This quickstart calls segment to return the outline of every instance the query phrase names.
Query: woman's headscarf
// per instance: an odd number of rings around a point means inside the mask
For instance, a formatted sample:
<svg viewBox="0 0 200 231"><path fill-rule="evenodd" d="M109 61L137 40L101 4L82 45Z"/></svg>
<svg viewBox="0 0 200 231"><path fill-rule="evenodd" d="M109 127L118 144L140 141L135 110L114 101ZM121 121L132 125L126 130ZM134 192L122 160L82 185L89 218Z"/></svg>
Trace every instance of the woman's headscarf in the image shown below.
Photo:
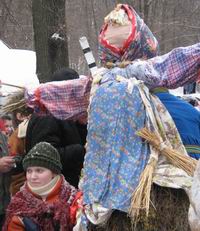
<svg viewBox="0 0 200 231"><path fill-rule="evenodd" d="M153 57L157 55L159 49L157 40L152 33L148 27L135 11L133 8L125 4L118 4L116 8L105 18L105 22L101 29L99 37L99 56L102 64L106 64L108 62L116 63L117 62L128 61L132 61L140 58L144 59L148 59Z"/></svg>

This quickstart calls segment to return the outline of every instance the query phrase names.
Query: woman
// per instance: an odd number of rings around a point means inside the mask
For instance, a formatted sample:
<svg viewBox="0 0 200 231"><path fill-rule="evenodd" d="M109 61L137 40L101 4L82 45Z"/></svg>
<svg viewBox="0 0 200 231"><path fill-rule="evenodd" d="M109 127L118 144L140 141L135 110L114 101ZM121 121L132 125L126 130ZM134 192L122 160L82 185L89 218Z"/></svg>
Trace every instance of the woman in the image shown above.
<svg viewBox="0 0 200 231"><path fill-rule="evenodd" d="M25 157L23 161L23 167L26 172L26 182L19 192L13 197L8 207L6 217L6 221L2 230L14 231L30 230L67 230L71 231L75 224L76 216L76 211L78 207L77 201L81 196L81 192L77 192L77 190L66 182L63 176L60 174L62 167L59 154L53 146L46 142L40 142L33 147Z"/></svg>

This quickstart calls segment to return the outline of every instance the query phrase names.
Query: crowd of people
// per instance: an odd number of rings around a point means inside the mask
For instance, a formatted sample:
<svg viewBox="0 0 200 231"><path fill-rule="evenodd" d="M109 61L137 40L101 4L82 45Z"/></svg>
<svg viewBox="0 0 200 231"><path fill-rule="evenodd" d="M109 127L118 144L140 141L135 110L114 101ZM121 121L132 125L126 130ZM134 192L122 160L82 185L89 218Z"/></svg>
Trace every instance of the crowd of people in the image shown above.
<svg viewBox="0 0 200 231"><path fill-rule="evenodd" d="M1 176L0 185L1 216L0 227L2 228L5 221L5 212L11 197L15 198L15 194L19 192L21 187L25 184L28 175L31 171L25 169L23 164L27 155L37 155L37 153L42 153L41 159L41 163L33 164L34 172L29 179L31 179L26 189L31 190L35 187L43 191L41 187L49 185L42 193L47 193L44 198L52 202L55 198L59 197L62 191L62 201L58 205L66 203L66 207L62 206L62 211L57 210L60 217L65 212L73 205L74 207L77 190L85 153L85 147L87 131L86 124L81 124L77 122L59 120L52 116L40 116L33 112L32 108L25 107L14 110L11 115L3 115L0 120L1 130L0 128L1 141L0 143L1 147L0 168ZM6 224L4 230L32 230L28 227L33 227L35 217L32 222L29 217L23 221L16 219L9 215L9 222L6 218ZM60 81L64 80L75 79L79 77L77 72L69 68L64 68L53 74L52 81ZM69 225L75 221L75 209L72 209L72 213L69 217L55 218L63 220L59 230L68 230L68 220L72 219ZM17 101L18 97L14 94L9 101ZM51 226L55 228L56 224L49 224L49 229L54 230ZM40 206L35 211L36 215L40 210ZM49 208L47 206L43 212L46 213ZM41 227L47 227L45 222ZM7 210L12 207L12 202ZM50 166L45 165L48 161ZM11 214L17 211L13 210ZM37 146L38 142L41 145ZM27 192L23 195L28 195ZM35 193L39 196L41 194ZM29 203L28 207L25 209L29 209ZM19 204L16 206L19 208ZM28 198L32 200L33 198Z"/></svg>
<svg viewBox="0 0 200 231"><path fill-rule="evenodd" d="M92 209L85 206L85 212L95 224L103 220L103 214L107 217L111 209L118 209L126 212L129 201L126 197L129 192L133 191L133 186L125 181L135 174L139 175L147 162L149 155L149 150L140 138L136 138L135 130L143 127L146 120L143 104L138 89L133 87L130 95L126 92L127 83L116 80L118 75L128 79L135 76L149 87L151 94L157 97L167 110L174 121L182 142L189 156L195 159L200 159L200 112L192 105L177 97L170 94L167 88L174 87L182 81L180 80L166 81L163 76L169 71L171 76L169 60L174 58L173 62L178 62L177 53L189 56L184 61L185 68L190 65L189 58L197 53L199 49L198 45L193 47L172 51L169 56L161 56L157 60L158 50L158 42L151 32L132 8L121 3L117 8L126 26L125 35L130 34L131 22L127 16L137 21L137 33L141 35L137 37L131 36L130 45L120 50L124 42L121 37L120 27L112 27L109 23L117 14L113 14L108 17L100 33L99 40L99 53L102 65L106 65L108 61L113 63L113 69L106 68L100 81L99 88L92 99L90 106L89 124L80 120L62 120L51 114L41 116L38 108L45 106L39 103L35 108L27 104L20 108L15 108L10 114L2 115L0 121L0 226L3 231L42 230L72 230L77 231L82 230L80 223L85 221L78 218L85 204L93 205L98 202L97 208L101 211L101 219L91 218ZM75 70L68 68L64 68L53 74L49 83L56 82L58 88L60 80L72 85L78 81L83 81ZM131 172L133 166L129 163L135 163L143 160L143 166L136 172ZM17 95L12 95L9 103L14 105L18 100ZM130 61L129 65L122 68L117 65L123 61ZM76 97L76 92L72 90L71 97L81 101L81 97ZM129 154L132 148L137 150L133 159ZM90 92L91 84L87 89L82 83L81 87ZM77 101L70 107L82 105ZM84 165L85 170L82 183L82 170ZM178 68L175 75L182 74ZM119 191L124 189L128 192L122 193ZM134 117L134 124L129 121ZM141 61L133 63L137 59L142 59ZM126 164L126 172L122 163ZM147 63L144 58L151 61ZM35 102L32 97L30 102ZM123 101L119 102L123 95ZM88 133L87 141L86 146L86 137ZM89 107L89 97L87 102ZM102 169L98 168L102 164ZM195 76L194 79L200 78ZM108 170L111 165L112 169Z"/></svg>

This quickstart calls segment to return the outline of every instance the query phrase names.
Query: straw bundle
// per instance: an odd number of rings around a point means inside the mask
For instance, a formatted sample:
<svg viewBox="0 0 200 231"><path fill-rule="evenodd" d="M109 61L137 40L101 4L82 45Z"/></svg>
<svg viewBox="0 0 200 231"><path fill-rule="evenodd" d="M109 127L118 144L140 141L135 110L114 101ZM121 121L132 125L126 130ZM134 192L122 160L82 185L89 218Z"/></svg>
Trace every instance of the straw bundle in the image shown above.
<svg viewBox="0 0 200 231"><path fill-rule="evenodd" d="M162 142L158 136L154 133L150 131L146 128L144 128L137 132L138 133L136 134L145 139L158 150L160 151L160 153L167 157L170 162L175 166L179 168L184 170L188 175L193 176L196 166L197 162L198 161L188 156L182 154L172 149Z"/></svg>
<svg viewBox="0 0 200 231"><path fill-rule="evenodd" d="M24 94L25 90L23 89L21 90L20 90L16 92L9 96L7 101L5 105L2 108L3 113L11 113L24 108L26 107L26 103L25 101Z"/></svg>
<svg viewBox="0 0 200 231"><path fill-rule="evenodd" d="M123 61L121 62L115 63L111 62L107 62L105 65L106 68L110 69L115 67L124 68L133 62L129 61Z"/></svg>
<svg viewBox="0 0 200 231"><path fill-rule="evenodd" d="M150 197L151 187L153 179L153 173L155 168L157 164L157 159L152 156L152 158L151 156L149 162L146 166L140 177L140 181L139 184L134 192L132 197L131 202L129 213L130 217L132 218L132 222L133 222L137 223L140 213L141 210L144 210L146 214L147 218L148 217L149 211L150 201Z"/></svg>
<svg viewBox="0 0 200 231"><path fill-rule="evenodd" d="M149 162L146 166L140 177L140 181L132 196L129 214L132 219L133 222L137 223L140 216L140 211L145 211L147 218L149 213L150 197L151 187L153 179L153 173L155 168L157 164L157 159L152 156L152 158L150 155L150 159ZM151 132L146 128L144 128L137 132L138 133L136 134L145 139L158 150L159 150L161 154L165 155L173 165L184 170L189 175L193 176L197 161L192 158L188 156L183 155L180 153L170 148L162 142L161 141L159 137L155 133Z"/></svg>

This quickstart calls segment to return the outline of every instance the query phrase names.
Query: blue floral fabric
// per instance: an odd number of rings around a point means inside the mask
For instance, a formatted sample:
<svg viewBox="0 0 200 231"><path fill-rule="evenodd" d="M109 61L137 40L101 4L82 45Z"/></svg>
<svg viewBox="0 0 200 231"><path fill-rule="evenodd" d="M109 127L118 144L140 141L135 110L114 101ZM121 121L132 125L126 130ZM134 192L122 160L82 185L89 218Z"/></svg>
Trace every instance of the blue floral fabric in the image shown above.
<svg viewBox="0 0 200 231"><path fill-rule="evenodd" d="M149 157L148 145L140 140L142 139L135 134L136 131L144 127L146 116L143 103L141 99L140 94L137 87L134 87L131 94L127 92L127 83L112 80L104 83L97 89L90 106L87 141L88 141L84 165L83 191L84 199L84 203L91 204L98 202L104 207L112 209L118 209L127 212L130 205L131 196L139 181L139 177L147 162Z"/></svg>

